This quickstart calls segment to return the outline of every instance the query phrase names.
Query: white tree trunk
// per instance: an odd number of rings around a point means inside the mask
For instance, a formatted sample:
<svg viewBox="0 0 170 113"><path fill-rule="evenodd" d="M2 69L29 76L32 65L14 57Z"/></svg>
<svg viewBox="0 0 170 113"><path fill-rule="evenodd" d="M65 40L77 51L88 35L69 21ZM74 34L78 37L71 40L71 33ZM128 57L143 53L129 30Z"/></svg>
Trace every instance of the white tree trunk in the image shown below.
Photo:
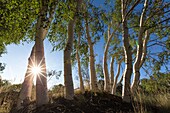
<svg viewBox="0 0 170 113"><path fill-rule="evenodd" d="M76 16L74 16L72 21L71 19L68 24L68 38L66 46L64 52L64 76L65 92L65 98L71 100L73 99L74 94L74 90L72 76L72 72L71 59L71 55L73 43L74 35L74 25L76 20ZM82 0L78 0L77 3L77 8L76 10L78 13L82 2Z"/></svg>
<svg viewBox="0 0 170 113"><path fill-rule="evenodd" d="M111 88L110 92L112 92L112 88L114 83L114 57L113 55L110 63L110 88Z"/></svg>
<svg viewBox="0 0 170 113"><path fill-rule="evenodd" d="M38 74L36 78L36 105L39 106L43 105L48 103L48 96L47 83L47 79L46 66L44 54L44 42L43 42L48 32L50 25L50 24L52 20L55 8L55 2L52 7L52 8L49 13L49 18L45 17L47 16L48 8L48 1L42 1L42 8L40 10L40 14L39 14L36 26L36 30L35 43L35 65L40 66L41 68L41 73Z"/></svg>
<svg viewBox="0 0 170 113"><path fill-rule="evenodd" d="M30 58L29 56L27 70L25 76L23 84L22 82L22 87L20 91L17 103L17 109L20 109L24 107L29 104L31 100L31 96L33 81L34 76L33 75L31 72L31 67L32 67L35 60L35 46L34 46L31 51Z"/></svg>
<svg viewBox="0 0 170 113"><path fill-rule="evenodd" d="M71 60L71 56L73 41L73 39L74 35L73 37L74 31L74 20L70 20L69 24L68 25L68 39L65 50L64 51L64 76L65 92L65 98L67 99L71 99L69 100L73 99L74 94L74 90L72 76L72 71Z"/></svg>
<svg viewBox="0 0 170 113"><path fill-rule="evenodd" d="M130 82L132 71L132 54L131 49L132 49L130 44L129 43L129 38L128 34L129 36L128 30L126 16L125 18L126 12L126 7L125 7L126 5L124 0L121 0L122 4L121 2L122 6L121 4L122 9L121 7L122 13L122 22L123 30L122 28L123 34L122 32L123 36L123 44L125 56L125 71L123 81L124 81L123 86L122 95L123 101L130 102L131 100L130 86Z"/></svg>
<svg viewBox="0 0 170 113"><path fill-rule="evenodd" d="M149 35L150 35L148 30L146 30L145 33L145 38L143 42L143 49L142 56L140 64L140 66L141 68L145 60L147 52L147 44L150 37Z"/></svg>
<svg viewBox="0 0 170 113"><path fill-rule="evenodd" d="M95 69L96 71L95 66L94 53L93 46L89 32L89 29L88 22L86 19L86 32L88 44L90 52L89 63L90 61L90 87L93 92L97 92L98 90L97 83L96 73Z"/></svg>
<svg viewBox="0 0 170 113"><path fill-rule="evenodd" d="M133 82L131 88L131 92L134 93L136 92L137 88L138 84L139 86L140 72L140 64L142 56L143 46L143 41L142 41L144 30L143 23L144 25L144 16L146 11L147 5L147 0L145 0L144 7L143 11L140 18L140 24L139 33L138 40L137 51L136 58L133 68L134 77Z"/></svg>
<svg viewBox="0 0 170 113"><path fill-rule="evenodd" d="M36 77L36 105L39 106L44 105L42 104L47 104L48 102L48 96L47 92L48 94L47 87L47 79L46 66L44 54L44 45L43 41L46 35L46 30L45 30L42 28L41 28L37 31L36 35L35 44L35 54L36 52L35 56L36 55L35 59L36 61L35 60L36 65L41 67L41 73L39 73Z"/></svg>
<svg viewBox="0 0 170 113"><path fill-rule="evenodd" d="M114 83L112 89L112 94L114 94L115 96L116 92L117 84L118 78L120 74L121 61L119 61L117 71L116 78L115 76Z"/></svg>
<svg viewBox="0 0 170 113"><path fill-rule="evenodd" d="M109 92L111 87L110 86L109 76L108 69L107 58L109 46L113 35L113 34L114 33L110 34L110 26L108 29L108 37L107 42L105 46L104 55L103 61L103 65L104 79L104 90L107 92Z"/></svg>
<svg viewBox="0 0 170 113"><path fill-rule="evenodd" d="M78 33L78 43L76 52L76 56L78 64L78 71L80 83L80 89L81 93L84 93L85 92L83 80L81 70L81 64L79 54L80 40L80 36L81 38L80 33Z"/></svg>

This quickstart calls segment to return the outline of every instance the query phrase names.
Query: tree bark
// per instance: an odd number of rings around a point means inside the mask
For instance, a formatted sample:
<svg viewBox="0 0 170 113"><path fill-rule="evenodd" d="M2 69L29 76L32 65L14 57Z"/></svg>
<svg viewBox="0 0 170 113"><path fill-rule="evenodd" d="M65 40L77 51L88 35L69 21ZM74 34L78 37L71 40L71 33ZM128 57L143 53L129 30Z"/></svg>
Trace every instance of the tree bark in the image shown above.
<svg viewBox="0 0 170 113"><path fill-rule="evenodd" d="M47 83L47 79L46 66L44 54L44 44L43 42L47 34L50 27L51 22L53 18L54 13L56 6L57 1L55 1L51 2L50 10L49 8L48 10L49 6L49 1L47 0L42 0L42 7L40 8L40 12L38 18L36 26L35 44L35 65L40 66L41 68L41 73L38 74L36 78L36 103L37 107L48 103L48 96ZM46 16L48 15L49 17ZM49 15L48 13L49 11Z"/></svg>
<svg viewBox="0 0 170 113"><path fill-rule="evenodd" d="M132 72L132 54L131 49L132 49L130 44L129 43L129 38L128 34L129 36L127 22L126 18L127 20L126 15L127 15L126 12L126 4L124 0L121 0L121 4L122 18L122 23L123 29L122 27L123 34L122 32L123 36L123 44L125 56L125 71L123 81L124 81L123 86L122 95L123 101L130 102L131 100L130 85L131 76Z"/></svg>
<svg viewBox="0 0 170 113"><path fill-rule="evenodd" d="M112 87L112 94L114 94L115 96L116 92L117 84L118 78L120 74L121 61L119 61L117 71L116 77L115 77L113 86Z"/></svg>
<svg viewBox="0 0 170 113"><path fill-rule="evenodd" d="M112 92L112 88L114 83L114 57L113 55L111 60L110 67L110 88L111 88L110 92Z"/></svg>
<svg viewBox="0 0 170 113"><path fill-rule="evenodd" d="M70 20L69 24L68 25L68 39L65 50L64 51L64 76L65 92L65 98L67 99L71 99L69 100L73 99L74 94L74 90L72 76L72 71L71 60L71 56L73 41L73 39L74 35L73 37L74 31L74 20Z"/></svg>
<svg viewBox="0 0 170 113"><path fill-rule="evenodd" d="M23 84L22 82L22 87L20 91L17 103L17 109L20 109L24 107L29 104L31 100L31 96L33 81L34 76L33 75L31 72L31 68L33 65L35 58L35 47L34 45L31 51L30 57L28 59L28 63L27 70L25 76Z"/></svg>
<svg viewBox="0 0 170 113"><path fill-rule="evenodd" d="M94 54L93 46L89 32L89 28L87 18L86 21L86 32L88 44L90 53L89 61L90 63L90 87L93 92L97 92L98 91L97 82L96 74L95 69L96 71L95 67L95 63Z"/></svg>
<svg viewBox="0 0 170 113"><path fill-rule="evenodd" d="M149 35L150 35L148 30L146 30L145 33L145 38L143 42L143 49L142 56L140 64L140 68L141 68L145 60L147 52L147 44L150 37Z"/></svg>
<svg viewBox="0 0 170 113"><path fill-rule="evenodd" d="M41 68L41 73L39 73L36 77L36 105L39 106L44 105L42 104L47 104L48 102L47 86L47 80L46 67L44 55L44 45L43 41L45 37L47 32L46 29L42 28L44 27L39 27L36 33L35 46L35 51L36 55L35 60L36 60L35 62L36 66L42 67ZM37 24L39 24L38 22ZM41 22L40 23L41 25Z"/></svg>
<svg viewBox="0 0 170 113"><path fill-rule="evenodd" d="M50 1L44 0L40 1L42 2L40 9L40 13L39 13L36 25L35 43L35 44L32 50L34 54L33 56L35 56L33 62L31 62L32 56L32 55L30 56L28 64L28 68L27 70L25 79L20 93L20 97L18 98L22 99L18 101L18 106L20 106L23 99L23 98L28 97L28 102L31 94L32 93L30 93L32 89L33 77L30 77L34 75L33 74L32 72L29 77L28 75L30 71L31 73L30 66L32 66L34 64L35 66L39 66L41 69L41 73L37 74L36 77L36 105L39 106L43 105L44 104L48 103L47 86L47 80L46 67L44 55L44 46L43 42L45 38L49 28L52 20L53 18L54 12L56 5L57 1L55 1L51 2L51 6L49 7L49 2ZM24 95L24 96L21 95L25 94ZM49 9L47 8L51 8ZM47 16L48 14L48 18ZM28 87L25 87L26 86Z"/></svg>
<svg viewBox="0 0 170 113"><path fill-rule="evenodd" d="M143 28L144 20L144 16L146 11L147 5L147 0L145 0L144 7L143 11L140 18L140 24L139 33L138 40L137 51L136 58L133 68L134 77L133 82L131 88L131 92L134 93L136 92L137 88L138 84L139 86L140 72L140 64L142 56L143 46L143 39L142 41L144 30L144 26Z"/></svg>
<svg viewBox="0 0 170 113"><path fill-rule="evenodd" d="M121 84L123 80L124 74L124 72L123 72L121 77L118 83L116 84Z"/></svg>
<svg viewBox="0 0 170 113"><path fill-rule="evenodd" d="M84 93L85 92L83 80L81 70L81 64L79 54L80 40L80 36L81 38L80 33L78 33L78 43L76 52L76 56L78 64L78 71L80 83L80 89L81 93Z"/></svg>
<svg viewBox="0 0 170 113"><path fill-rule="evenodd" d="M113 34L114 33L110 34L110 26L108 29L108 38L107 42L105 46L104 55L103 61L103 65L104 79L104 90L107 92L109 92L111 87L110 86L109 76L108 69L107 58L109 46L113 35Z"/></svg>
<svg viewBox="0 0 170 113"><path fill-rule="evenodd" d="M74 15L73 20L70 20L68 24L68 38L66 46L64 52L64 76L65 92L65 98L71 100L73 99L74 94L74 90L72 76L72 72L71 59L71 55L73 43L74 33L74 26L76 19L76 15ZM81 6L82 0L78 0L77 3L77 8L76 10L78 13Z"/></svg>

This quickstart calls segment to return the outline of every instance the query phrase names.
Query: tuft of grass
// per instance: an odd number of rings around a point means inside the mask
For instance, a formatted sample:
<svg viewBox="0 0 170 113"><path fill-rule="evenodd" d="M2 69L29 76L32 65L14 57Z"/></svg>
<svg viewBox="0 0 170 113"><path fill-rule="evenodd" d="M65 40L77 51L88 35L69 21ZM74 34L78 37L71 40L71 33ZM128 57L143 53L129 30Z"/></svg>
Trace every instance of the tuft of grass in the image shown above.
<svg viewBox="0 0 170 113"><path fill-rule="evenodd" d="M165 113L169 113L170 109L170 93L168 92L157 92L149 94L145 94L144 92L140 91L141 92L137 92L133 97L134 101L133 100L133 105L135 113L152 113L156 112Z"/></svg>
<svg viewBox="0 0 170 113"><path fill-rule="evenodd" d="M164 94L159 94L155 95L155 99L156 103L155 101L156 105L157 106L160 108L160 112L165 113L169 113L170 111L170 93L162 93Z"/></svg>

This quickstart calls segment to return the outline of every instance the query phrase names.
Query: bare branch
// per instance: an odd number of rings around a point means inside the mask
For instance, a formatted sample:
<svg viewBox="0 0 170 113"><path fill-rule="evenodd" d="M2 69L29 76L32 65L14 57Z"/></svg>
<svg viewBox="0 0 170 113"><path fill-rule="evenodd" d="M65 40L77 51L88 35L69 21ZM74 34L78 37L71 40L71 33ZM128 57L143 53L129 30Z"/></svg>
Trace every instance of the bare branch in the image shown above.
<svg viewBox="0 0 170 113"><path fill-rule="evenodd" d="M125 17L126 19L129 15L138 4L139 4L140 0L137 0L127 13L126 13Z"/></svg>

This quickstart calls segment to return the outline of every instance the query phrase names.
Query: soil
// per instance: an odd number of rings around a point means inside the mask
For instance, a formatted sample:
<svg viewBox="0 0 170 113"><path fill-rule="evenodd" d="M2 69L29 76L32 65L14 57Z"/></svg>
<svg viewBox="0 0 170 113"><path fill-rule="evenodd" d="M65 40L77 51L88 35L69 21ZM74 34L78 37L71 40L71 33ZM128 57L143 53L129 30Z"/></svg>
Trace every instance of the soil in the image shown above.
<svg viewBox="0 0 170 113"><path fill-rule="evenodd" d="M31 102L30 105L18 111L16 111L16 102L19 92L9 92L7 93L0 93L0 101L2 109L0 109L0 112L4 113L48 113L132 113L136 112L136 111L134 105L135 102L132 103L134 104L130 103L123 102L122 98L121 97L110 94L104 92L95 94L91 92L86 92L83 94L76 94L73 100L68 100L62 97L55 98L51 98L49 103L40 107L36 107L35 102ZM152 106L146 105L145 106L150 113L159 113L159 110L160 108ZM3 107L4 105L8 107L7 108ZM139 104L141 103L137 103L135 104ZM1 110L5 110L3 112ZM8 103L10 104L5 104Z"/></svg>
<svg viewBox="0 0 170 113"><path fill-rule="evenodd" d="M29 111L29 112L34 113L121 113L134 113L132 104L123 102L121 97L120 97L106 93L96 93L96 94L89 92L85 92L85 94L76 94L73 100L69 100L65 99L62 97L57 98L53 98L53 102L34 109ZM26 109L27 110L26 108L16 112L19 113L26 113ZM13 113L15 112L10 112Z"/></svg>

